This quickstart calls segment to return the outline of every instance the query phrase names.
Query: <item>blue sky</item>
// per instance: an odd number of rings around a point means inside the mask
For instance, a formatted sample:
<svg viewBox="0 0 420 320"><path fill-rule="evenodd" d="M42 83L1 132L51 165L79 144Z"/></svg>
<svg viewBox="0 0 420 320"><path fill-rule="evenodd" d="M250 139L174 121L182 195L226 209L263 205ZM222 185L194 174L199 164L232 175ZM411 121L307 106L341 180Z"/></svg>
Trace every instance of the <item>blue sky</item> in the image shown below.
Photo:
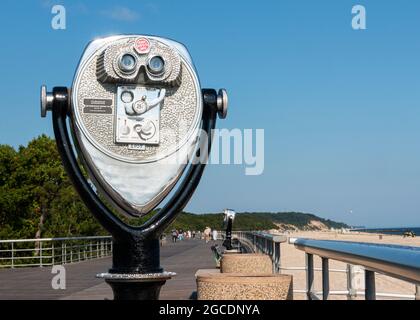
<svg viewBox="0 0 420 320"><path fill-rule="evenodd" d="M187 209L196 212L216 212L228 207L243 211L305 211L352 224L376 227L420 226L420 1L333 0L243 1L77 1L2 1L0 15L2 46L0 53L1 94L0 142L17 146L42 133L52 134L51 118L41 119L39 113L39 86L44 83L50 88L57 85L70 86L74 72L83 49L92 38L118 33L140 33L166 36L184 43L189 49L198 70L203 87L227 87L230 97L229 118L218 123L218 128L265 128L265 170L262 176L244 176L244 166L222 165L209 166L197 191ZM357 4L366 5L368 30L356 31L351 28L351 8ZM62 3L67 9L67 30L51 29L51 6Z"/></svg>

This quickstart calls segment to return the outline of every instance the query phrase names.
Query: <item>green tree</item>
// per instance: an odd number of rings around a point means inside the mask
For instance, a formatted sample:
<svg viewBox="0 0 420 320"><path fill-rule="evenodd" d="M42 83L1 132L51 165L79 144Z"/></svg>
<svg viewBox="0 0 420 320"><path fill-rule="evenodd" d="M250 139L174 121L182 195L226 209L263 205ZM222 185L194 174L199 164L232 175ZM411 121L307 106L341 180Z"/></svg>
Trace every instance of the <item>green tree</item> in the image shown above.
<svg viewBox="0 0 420 320"><path fill-rule="evenodd" d="M43 135L29 142L26 147L22 146L16 151L8 146L0 146L0 237L29 238L37 238L53 236L67 236L100 234L104 232L88 211L77 195L64 170L54 140Z"/></svg>
<svg viewBox="0 0 420 320"><path fill-rule="evenodd" d="M0 239L23 238L62 237L96 235L102 235L107 234L89 212L77 194L66 174L56 147L55 140L43 135L31 140L26 147L22 146L17 150L7 145L0 145ZM276 223L290 224L302 229L308 228L313 220L322 222L328 227L340 228L348 225L323 219L314 215L295 212L274 213L264 212L246 212L237 214L233 226L235 230L262 230L277 229ZM222 229L223 214L205 214L199 215L183 212L179 216L168 229L201 230L208 226L214 229ZM122 218L132 224L140 224L157 211L137 220Z"/></svg>

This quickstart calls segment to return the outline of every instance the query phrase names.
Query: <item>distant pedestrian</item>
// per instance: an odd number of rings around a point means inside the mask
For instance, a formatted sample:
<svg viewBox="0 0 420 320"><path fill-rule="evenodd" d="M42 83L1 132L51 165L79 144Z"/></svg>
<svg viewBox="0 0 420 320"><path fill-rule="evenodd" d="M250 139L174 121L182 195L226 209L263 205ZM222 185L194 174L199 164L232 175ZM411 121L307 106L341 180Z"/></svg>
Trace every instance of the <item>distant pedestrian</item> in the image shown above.
<svg viewBox="0 0 420 320"><path fill-rule="evenodd" d="M178 237L178 233L176 229L173 229L171 232L172 238L172 242L175 243L176 243Z"/></svg>
<svg viewBox="0 0 420 320"><path fill-rule="evenodd" d="M196 232L194 229L192 232L192 237L194 240L196 236Z"/></svg>
<svg viewBox="0 0 420 320"><path fill-rule="evenodd" d="M218 235L218 234L217 230L213 230L212 234L213 236L213 240L216 241L217 241Z"/></svg>
<svg viewBox="0 0 420 320"><path fill-rule="evenodd" d="M211 231L210 227L206 227L204 231L203 230L204 237L204 241L205 239L206 243L208 243L210 239Z"/></svg>

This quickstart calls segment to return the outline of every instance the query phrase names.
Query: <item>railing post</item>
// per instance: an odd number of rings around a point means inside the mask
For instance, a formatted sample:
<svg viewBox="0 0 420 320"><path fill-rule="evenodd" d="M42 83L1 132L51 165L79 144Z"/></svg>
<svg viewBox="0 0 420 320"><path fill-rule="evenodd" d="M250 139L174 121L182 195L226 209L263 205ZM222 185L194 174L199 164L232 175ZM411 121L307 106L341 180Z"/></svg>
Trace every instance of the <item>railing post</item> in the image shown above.
<svg viewBox="0 0 420 320"><path fill-rule="evenodd" d="M64 264L64 242L62 242L61 245L61 264Z"/></svg>
<svg viewBox="0 0 420 320"><path fill-rule="evenodd" d="M51 242L51 260L53 267L55 264L55 255L54 242Z"/></svg>
<svg viewBox="0 0 420 320"><path fill-rule="evenodd" d="M281 263L281 253L280 249L281 249L279 241L274 243L275 247L274 249L275 253L275 273L280 273Z"/></svg>
<svg viewBox="0 0 420 320"><path fill-rule="evenodd" d="M12 242L11 245L11 267L14 268L14 242Z"/></svg>
<svg viewBox="0 0 420 320"><path fill-rule="evenodd" d="M323 300L328 300L329 292L329 260L326 258L322 257L322 290Z"/></svg>
<svg viewBox="0 0 420 320"><path fill-rule="evenodd" d="M352 300L354 299L356 295L356 291L353 286L353 282L354 276L353 269L352 265L348 264L347 265L347 287L348 293L347 298L348 300Z"/></svg>
<svg viewBox="0 0 420 320"><path fill-rule="evenodd" d="M260 239L257 235L256 237L257 251L259 254L260 252L261 244L260 243Z"/></svg>
<svg viewBox="0 0 420 320"><path fill-rule="evenodd" d="M70 263L73 263L73 244L71 244L70 247Z"/></svg>
<svg viewBox="0 0 420 320"><path fill-rule="evenodd" d="M43 267L43 259L42 261L43 254L43 250L42 241L39 242L40 246L39 248L40 250L39 255L40 261L39 259L40 265L40 267Z"/></svg>
<svg viewBox="0 0 420 320"><path fill-rule="evenodd" d="M368 300L376 300L376 296L375 277L375 272L367 270L365 270L365 299Z"/></svg>
<svg viewBox="0 0 420 320"><path fill-rule="evenodd" d="M276 242L272 241L271 250L271 255L273 266L273 273L277 273L277 265L276 267L277 260L275 247L275 243Z"/></svg>
<svg viewBox="0 0 420 320"><path fill-rule="evenodd" d="M314 277L314 270L313 259L313 255L311 254L306 253L306 265L307 289L307 298L308 300L312 300L313 285Z"/></svg>

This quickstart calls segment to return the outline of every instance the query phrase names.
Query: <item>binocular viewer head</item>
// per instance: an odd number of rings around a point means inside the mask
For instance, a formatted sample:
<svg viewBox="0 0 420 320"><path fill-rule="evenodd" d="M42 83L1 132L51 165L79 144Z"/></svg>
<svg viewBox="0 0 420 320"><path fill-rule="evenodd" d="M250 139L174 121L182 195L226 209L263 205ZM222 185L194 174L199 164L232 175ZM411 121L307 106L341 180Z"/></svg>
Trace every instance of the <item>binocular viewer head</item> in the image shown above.
<svg viewBox="0 0 420 320"><path fill-rule="evenodd" d="M234 210L230 209L225 209L224 212L224 218L225 224L229 219L233 221L235 219L236 213Z"/></svg>
<svg viewBox="0 0 420 320"><path fill-rule="evenodd" d="M122 35L95 40L87 46L78 65L71 90L71 100L69 108L69 116L74 143L92 181L100 192L122 213L136 217L146 214L156 207L170 191L181 176L199 142L199 135L203 113L203 96L198 77L191 58L186 48L180 43L160 37L137 35ZM227 94L222 89L217 96L217 105L219 116L225 118L227 109ZM41 94L41 113L44 117L47 110L51 109L52 97L43 86Z"/></svg>

